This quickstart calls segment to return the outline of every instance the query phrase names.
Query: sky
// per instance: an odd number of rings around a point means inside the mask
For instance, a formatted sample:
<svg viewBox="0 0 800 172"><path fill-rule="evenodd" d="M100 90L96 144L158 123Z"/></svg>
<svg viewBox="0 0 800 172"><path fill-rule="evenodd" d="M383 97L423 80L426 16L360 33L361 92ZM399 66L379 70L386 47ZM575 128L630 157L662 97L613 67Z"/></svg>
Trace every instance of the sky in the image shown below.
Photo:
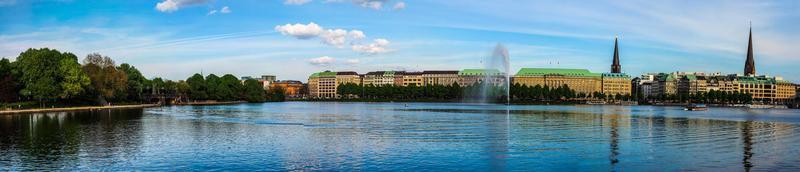
<svg viewBox="0 0 800 172"><path fill-rule="evenodd" d="M139 68L147 78L158 77L175 80L183 80L195 73L233 74L237 76L276 75L279 80L306 80L311 73L324 70L365 72L381 70L454 70L483 67L483 63L498 43L508 48L513 73L524 67L547 68L580 68L598 72L609 72L612 59L614 40L618 36L622 71L634 76L651 72L702 72L743 73L749 28L752 22L753 37L757 74L781 77L800 83L800 11L800 1L676 0L670 1L630 0L608 1L569 1L461 0L457 1L373 0L91 0L0 0L0 57L13 59L26 49L47 47L74 53L82 60L90 53L99 53L113 58L118 64L127 63Z"/></svg>

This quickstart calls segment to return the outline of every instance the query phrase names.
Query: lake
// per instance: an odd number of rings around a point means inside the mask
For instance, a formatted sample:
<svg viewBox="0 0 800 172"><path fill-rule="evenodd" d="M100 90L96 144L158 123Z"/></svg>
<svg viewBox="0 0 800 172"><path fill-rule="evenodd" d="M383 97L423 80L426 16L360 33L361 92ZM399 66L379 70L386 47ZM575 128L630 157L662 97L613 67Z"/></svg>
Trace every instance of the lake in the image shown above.
<svg viewBox="0 0 800 172"><path fill-rule="evenodd" d="M707 111L683 111L681 107L639 106L604 106L598 105L556 106L488 105L449 103L354 103L320 102L283 102L275 103L204 106L177 106L139 109L39 114L0 115L0 171L57 170L77 171L94 170L126 171L133 170L184 171L188 170L257 171L498 171L741 171L799 171L800 165L800 111L787 109L711 108Z"/></svg>

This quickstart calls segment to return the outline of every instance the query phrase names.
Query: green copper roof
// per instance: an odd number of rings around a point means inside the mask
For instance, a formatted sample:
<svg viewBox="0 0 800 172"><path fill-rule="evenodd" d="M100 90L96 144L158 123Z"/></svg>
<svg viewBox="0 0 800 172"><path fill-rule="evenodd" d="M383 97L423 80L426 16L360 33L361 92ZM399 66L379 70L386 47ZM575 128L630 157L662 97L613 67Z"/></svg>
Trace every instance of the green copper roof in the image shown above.
<svg viewBox="0 0 800 172"><path fill-rule="evenodd" d="M464 69L460 71L459 71L458 75L500 75L503 73L496 69Z"/></svg>
<svg viewBox="0 0 800 172"><path fill-rule="evenodd" d="M515 76L533 76L556 75L566 76L585 77L601 77L602 75L598 73L593 73L588 70L584 69L571 69L551 68L521 68Z"/></svg>
<svg viewBox="0 0 800 172"><path fill-rule="evenodd" d="M328 77L334 77L336 76L336 72L326 71L322 72L313 73L310 77L309 75L309 78Z"/></svg>
<svg viewBox="0 0 800 172"><path fill-rule="evenodd" d="M630 78L630 76L624 73L604 73L601 75L605 78Z"/></svg>
<svg viewBox="0 0 800 172"><path fill-rule="evenodd" d="M772 84L776 83L776 80L773 78L763 77L745 76L740 76L736 78L739 83L754 84Z"/></svg>

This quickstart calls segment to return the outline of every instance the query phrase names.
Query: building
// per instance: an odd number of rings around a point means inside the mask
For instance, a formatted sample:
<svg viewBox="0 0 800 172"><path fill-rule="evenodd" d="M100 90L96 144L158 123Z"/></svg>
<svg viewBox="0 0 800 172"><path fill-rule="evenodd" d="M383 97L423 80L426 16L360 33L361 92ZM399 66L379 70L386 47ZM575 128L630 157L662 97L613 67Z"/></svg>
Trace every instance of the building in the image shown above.
<svg viewBox="0 0 800 172"><path fill-rule="evenodd" d="M363 76L363 84L366 85L382 86L383 85L395 85L395 71L377 71L373 72L369 72Z"/></svg>
<svg viewBox="0 0 800 172"><path fill-rule="evenodd" d="M538 85L552 87L559 87L565 85L579 93L589 94L598 93L603 93L607 95L631 95L632 91L632 80L630 76L621 72L622 68L620 62L617 37L615 38L614 45L614 53L610 73L593 73L585 69L570 69L548 68L522 68L513 78L513 84L532 86Z"/></svg>
<svg viewBox="0 0 800 172"><path fill-rule="evenodd" d="M336 72L336 82L337 86L340 84L352 83L355 84L360 85L362 84L362 80L361 76L357 73L352 71L344 71L342 72Z"/></svg>
<svg viewBox="0 0 800 172"><path fill-rule="evenodd" d="M461 86L466 86L484 82L488 82L497 85L501 85L505 84L506 74L496 69L463 69L458 74L458 84ZM487 77L490 80L486 81Z"/></svg>
<svg viewBox="0 0 800 172"><path fill-rule="evenodd" d="M597 73L593 73L585 69L570 69L548 68L521 68L512 79L513 84L517 84L529 86L534 86L538 85L543 87L546 86L551 88L566 85L578 93L592 94L593 93L602 91L602 75Z"/></svg>
<svg viewBox="0 0 800 172"><path fill-rule="evenodd" d="M273 83L270 85L270 89L274 89L277 87L281 87L284 91L285 95L290 98L295 98L302 97L303 84L301 81L289 80L285 80L281 81L277 81Z"/></svg>
<svg viewBox="0 0 800 172"><path fill-rule="evenodd" d="M423 71L422 73L423 85L451 85L455 83L458 83L458 78L459 71L458 71L452 70L454 71Z"/></svg>
<svg viewBox="0 0 800 172"><path fill-rule="evenodd" d="M632 81L633 88L639 88L632 91L634 91L633 95L639 94L645 98L651 97L653 94L653 86L656 82L655 77L656 79L656 74L644 74Z"/></svg>
<svg viewBox="0 0 800 172"><path fill-rule="evenodd" d="M424 86L423 77L423 72L406 72L401 76L402 78L402 82L401 80L402 86Z"/></svg>
<svg viewBox="0 0 800 172"><path fill-rule="evenodd" d="M621 73L601 73L602 82L601 80L602 86L601 90L603 94L610 95L631 95L631 78L627 74Z"/></svg>
<svg viewBox="0 0 800 172"><path fill-rule="evenodd" d="M337 98L336 89L337 85L336 80L336 72L326 71L314 73L310 76L308 82L309 96L313 98Z"/></svg>

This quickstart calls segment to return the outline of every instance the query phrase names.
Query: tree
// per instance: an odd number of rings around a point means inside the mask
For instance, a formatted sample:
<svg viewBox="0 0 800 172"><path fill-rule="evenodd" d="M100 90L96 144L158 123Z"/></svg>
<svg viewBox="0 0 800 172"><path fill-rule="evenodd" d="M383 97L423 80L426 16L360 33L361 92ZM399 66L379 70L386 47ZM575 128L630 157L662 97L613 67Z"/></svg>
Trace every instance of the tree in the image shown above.
<svg viewBox="0 0 800 172"><path fill-rule="evenodd" d="M204 100L208 99L207 88L204 77L202 75L198 74L194 74L193 76L189 77L186 81L187 85L189 86L188 97L192 99L199 100Z"/></svg>
<svg viewBox="0 0 800 172"><path fill-rule="evenodd" d="M268 90L268 93L269 101L279 102L284 101L286 100L285 91L286 90L282 87L278 86L279 87L275 87Z"/></svg>
<svg viewBox="0 0 800 172"><path fill-rule="evenodd" d="M139 70L132 66L126 63L122 63L118 68L118 69L126 74L127 78L127 90L124 96L126 96L128 101L139 101L143 99L143 95L147 83L147 79L141 74Z"/></svg>
<svg viewBox="0 0 800 172"><path fill-rule="evenodd" d="M46 48L40 49L29 49L19 55L17 59L15 67L20 74L20 80L24 86L20 91L21 94L40 101L61 98L70 98L83 92L90 83L89 77L85 75L77 62L77 57L71 53L64 53Z"/></svg>
<svg viewBox="0 0 800 172"><path fill-rule="evenodd" d="M220 90L220 78L214 74L210 74L205 78L206 88L206 92L208 95L208 99L215 100L222 100L223 95L222 94Z"/></svg>
<svg viewBox="0 0 800 172"><path fill-rule="evenodd" d="M84 61L83 70L91 79L91 90L97 97L98 103L102 104L106 103L107 99L111 99L115 98L116 94L127 91L127 76L124 71L118 70L114 62L110 57L101 55L96 53L88 54Z"/></svg>
<svg viewBox="0 0 800 172"><path fill-rule="evenodd" d="M18 81L16 80L14 68L12 63L10 63L8 59L4 58L0 61L0 102L11 102L16 100L19 87L18 86Z"/></svg>
<svg viewBox="0 0 800 172"><path fill-rule="evenodd" d="M252 79L249 79L244 82L244 86L245 100L249 102L261 102L265 101L265 92L261 83L256 80Z"/></svg>
<svg viewBox="0 0 800 172"><path fill-rule="evenodd" d="M240 100L242 97L243 90L243 86L240 80L235 76L230 74L227 74L220 78L219 93L221 97L221 99L228 101L236 100Z"/></svg>

